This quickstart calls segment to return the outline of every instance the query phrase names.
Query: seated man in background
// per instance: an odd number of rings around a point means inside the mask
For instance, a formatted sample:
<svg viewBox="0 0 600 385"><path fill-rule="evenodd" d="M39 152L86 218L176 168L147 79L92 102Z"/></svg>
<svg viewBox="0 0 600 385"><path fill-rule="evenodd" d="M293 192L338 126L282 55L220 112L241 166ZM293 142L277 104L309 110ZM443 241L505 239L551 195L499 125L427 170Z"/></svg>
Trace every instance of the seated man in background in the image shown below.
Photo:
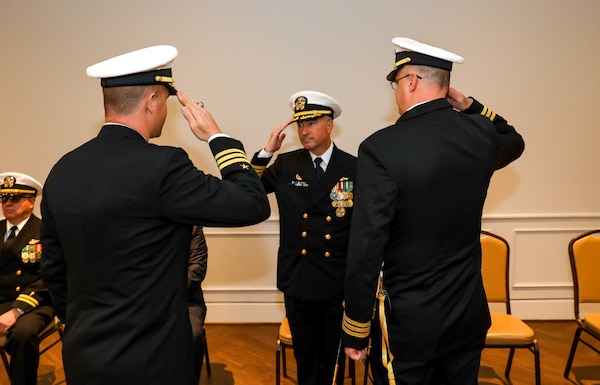
<svg viewBox="0 0 600 385"><path fill-rule="evenodd" d="M192 237L190 248L190 255L188 267L188 306L193 338L193 345L195 361L195 371L198 382L199 382L203 361L205 341L204 324L207 308L204 299L201 284L206 275L207 265L207 246L202 226L193 226Z"/></svg>
<svg viewBox="0 0 600 385"><path fill-rule="evenodd" d="M50 302L48 291L41 278L39 263L42 248L39 233L41 220L33 214L36 196L41 193L42 185L30 176L15 172L0 173L0 193L4 218L0 223L0 335L6 335L5 350L10 356L9 377L12 385L36 385L39 360L39 345L38 334L54 319L54 312Z"/></svg>

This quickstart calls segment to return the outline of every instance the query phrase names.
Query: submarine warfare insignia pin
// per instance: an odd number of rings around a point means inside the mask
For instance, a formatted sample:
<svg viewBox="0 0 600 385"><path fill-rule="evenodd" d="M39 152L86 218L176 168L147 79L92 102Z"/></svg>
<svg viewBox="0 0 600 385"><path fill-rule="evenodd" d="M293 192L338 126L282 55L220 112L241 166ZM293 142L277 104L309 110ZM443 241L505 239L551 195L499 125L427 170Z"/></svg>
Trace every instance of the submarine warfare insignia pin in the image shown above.
<svg viewBox="0 0 600 385"><path fill-rule="evenodd" d="M292 181L288 184L295 187L308 187L309 185L307 182L303 181L301 176L298 174L296 174L295 178L297 179Z"/></svg>
<svg viewBox="0 0 600 385"><path fill-rule="evenodd" d="M353 205L353 182L349 181L347 177L342 177L333 187L330 194L331 202L332 206L336 208L336 216L342 218L346 213L346 208L351 208Z"/></svg>

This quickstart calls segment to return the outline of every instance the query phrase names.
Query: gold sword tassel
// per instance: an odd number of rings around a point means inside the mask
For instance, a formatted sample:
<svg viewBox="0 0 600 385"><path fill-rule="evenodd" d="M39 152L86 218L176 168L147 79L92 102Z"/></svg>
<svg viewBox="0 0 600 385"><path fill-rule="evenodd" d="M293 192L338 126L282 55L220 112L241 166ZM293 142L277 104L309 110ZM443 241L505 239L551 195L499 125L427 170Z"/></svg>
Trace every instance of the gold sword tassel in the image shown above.
<svg viewBox="0 0 600 385"><path fill-rule="evenodd" d="M386 296L383 287L383 266L382 264L378 285L377 298L379 301L379 310L380 326L382 334L382 363L387 368L388 374L388 380L390 385L395 385L395 377L393 371L392 362L394 357L389 347L389 338L385 313L385 300Z"/></svg>

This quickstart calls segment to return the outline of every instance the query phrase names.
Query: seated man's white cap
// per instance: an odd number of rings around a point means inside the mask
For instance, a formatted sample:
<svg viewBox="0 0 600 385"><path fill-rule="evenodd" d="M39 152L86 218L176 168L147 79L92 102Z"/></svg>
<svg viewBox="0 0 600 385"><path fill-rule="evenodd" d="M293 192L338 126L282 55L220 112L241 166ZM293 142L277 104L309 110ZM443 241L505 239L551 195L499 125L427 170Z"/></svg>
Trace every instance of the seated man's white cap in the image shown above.
<svg viewBox="0 0 600 385"><path fill-rule="evenodd" d="M6 195L10 196L15 195L30 195L35 197L42 192L42 185L37 180L30 176L19 172L5 172L0 174L0 195Z"/></svg>
<svg viewBox="0 0 600 385"><path fill-rule="evenodd" d="M341 108L335 99L321 92L307 90L295 93L290 97L289 104L294 113L291 121L313 120L325 115L331 116L333 120L341 114Z"/></svg>
<svg viewBox="0 0 600 385"><path fill-rule="evenodd" d="M396 73L405 65L421 65L444 69L451 72L453 63L463 63L464 59L460 56L440 48L421 43L412 39L404 37L397 37L391 40L396 47L395 62L393 69L386 77L388 81L395 81Z"/></svg>
<svg viewBox="0 0 600 385"><path fill-rule="evenodd" d="M86 72L88 76L101 79L101 86L105 88L127 86L140 86L160 84L166 86L170 95L175 95L177 91L174 85L174 81L170 65L177 56L178 52L174 46L166 45L157 45L126 53L106 60L88 67Z"/></svg>

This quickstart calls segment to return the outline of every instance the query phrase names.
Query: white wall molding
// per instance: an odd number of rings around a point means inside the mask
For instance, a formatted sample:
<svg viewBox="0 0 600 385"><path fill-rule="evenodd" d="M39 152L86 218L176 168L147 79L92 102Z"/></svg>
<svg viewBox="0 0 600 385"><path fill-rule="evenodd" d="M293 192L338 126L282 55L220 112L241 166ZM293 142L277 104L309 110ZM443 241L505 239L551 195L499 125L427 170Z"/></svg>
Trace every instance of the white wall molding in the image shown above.
<svg viewBox="0 0 600 385"><path fill-rule="evenodd" d="M530 220L547 219L552 220L556 219L558 220L565 219L569 220L584 219L593 219L600 220L600 213L585 213L578 212L574 213L518 213L496 214L484 214L482 217L483 221L507 220L509 221Z"/></svg>
<svg viewBox="0 0 600 385"><path fill-rule="evenodd" d="M573 289L567 249L568 241L576 235L585 231L600 227L600 213L574 213L485 214L482 219L482 228L494 232L508 240L511 249L510 286L513 313L524 319L573 319ZM279 243L279 215L275 212L268 220L257 225L240 228L205 228L209 250L209 267L206 281L203 285L208 308L207 322L223 323L236 322L279 322L284 315L283 294L276 289L276 256Z"/></svg>
<svg viewBox="0 0 600 385"><path fill-rule="evenodd" d="M240 303L207 303L207 314L206 323L279 323L285 315L285 311L283 303L272 303L268 304L262 303Z"/></svg>

